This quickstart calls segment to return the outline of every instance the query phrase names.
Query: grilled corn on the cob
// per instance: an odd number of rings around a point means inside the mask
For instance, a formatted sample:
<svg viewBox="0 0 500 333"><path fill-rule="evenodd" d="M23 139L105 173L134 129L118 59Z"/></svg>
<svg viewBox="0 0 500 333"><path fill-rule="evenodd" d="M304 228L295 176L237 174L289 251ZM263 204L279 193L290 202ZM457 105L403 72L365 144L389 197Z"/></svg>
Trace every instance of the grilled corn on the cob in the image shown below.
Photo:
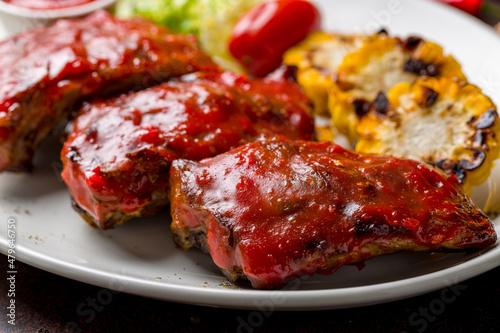
<svg viewBox="0 0 500 333"><path fill-rule="evenodd" d="M453 57L444 55L442 48L435 44L415 37L411 37L403 41L398 38L389 37L383 34L379 34L364 43L358 50L347 55L337 71L336 83L331 87L328 102L333 125L339 132L344 134L353 142L356 138L356 129L359 119L366 111L366 107L376 99L380 92L387 94L390 89L403 82L412 83L418 76L449 77L466 80L459 64Z"/></svg>
<svg viewBox="0 0 500 333"><path fill-rule="evenodd" d="M298 66L298 81L315 105L316 114L330 113L334 129L347 136L351 141L355 141L359 114L364 112L364 106L375 99L379 92L387 93L389 89L402 82L412 82L419 76L447 76L465 80L461 67L453 57L445 55L442 48L435 44L416 37L410 37L405 40L389 36L384 32L372 35L340 35L317 32L311 34L307 39L287 52L284 57L284 64Z"/></svg>
<svg viewBox="0 0 500 333"><path fill-rule="evenodd" d="M297 79L313 102L316 114L328 114L327 100L329 91L333 82L338 69L346 55L360 48L364 41L371 38L371 36L363 35L345 35L329 34L321 32L313 32L303 41L289 50L284 54L283 61L286 65L298 67Z"/></svg>
<svg viewBox="0 0 500 333"><path fill-rule="evenodd" d="M366 114L362 116L356 129L358 139L354 149L359 152L385 154L410 158L430 163L440 168L449 174L456 174L466 190L470 192L472 187L486 181L493 166L493 160L498 157L500 149L499 141L500 123L494 103L474 85L444 77L438 78L418 78L414 83L402 83L391 89L387 96L380 92L374 102L370 104Z"/></svg>
<svg viewBox="0 0 500 333"><path fill-rule="evenodd" d="M347 36L314 32L303 42L288 51L284 58L285 64L298 66L298 81L315 104L317 114L323 114L327 108L331 119L332 131L343 133L352 144L357 141L355 150L364 152L383 153L412 158L433 164L447 172L456 174L468 192L486 180L499 153L500 127L495 105L475 86L468 84L459 64L452 56L446 55L440 46L416 37L402 39L391 37L384 33L367 36L357 35ZM323 127L317 126L317 138L324 141L333 138Z"/></svg>

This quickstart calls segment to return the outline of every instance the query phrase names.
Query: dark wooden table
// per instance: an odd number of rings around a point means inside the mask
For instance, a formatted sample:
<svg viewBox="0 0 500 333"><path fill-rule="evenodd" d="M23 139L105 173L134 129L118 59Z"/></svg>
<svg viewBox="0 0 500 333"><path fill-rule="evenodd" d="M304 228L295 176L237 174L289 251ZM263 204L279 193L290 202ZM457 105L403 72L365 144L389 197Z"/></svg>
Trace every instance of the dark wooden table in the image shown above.
<svg viewBox="0 0 500 333"><path fill-rule="evenodd" d="M500 332L500 267L450 288L405 300L373 306L340 310L301 312L281 312L261 313L254 311L207 308L154 300L121 293L106 293L113 296L102 305L96 298L107 290L101 288L67 279L17 262L16 287L16 326L9 325L7 314L9 282L6 275L7 258L0 254L0 332L31 332L35 333L78 332L270 332L476 332ZM485 21L493 25L499 20L491 16L483 16Z"/></svg>
<svg viewBox="0 0 500 333"><path fill-rule="evenodd" d="M121 293L113 294L107 305L101 305L96 299L103 289L57 276L18 262L16 289L16 327L6 324L5 301L8 284L4 274L0 278L1 306L0 332L51 332L173 332L268 332L272 333L285 332L385 332L498 332L500 327L500 268L454 286L445 293L438 291L410 299L373 306L351 309L304 312L276 312L263 314L255 311L234 310L199 307L154 300ZM6 262L5 256L0 256L0 262ZM81 317L77 312L78 308L83 309Z"/></svg>

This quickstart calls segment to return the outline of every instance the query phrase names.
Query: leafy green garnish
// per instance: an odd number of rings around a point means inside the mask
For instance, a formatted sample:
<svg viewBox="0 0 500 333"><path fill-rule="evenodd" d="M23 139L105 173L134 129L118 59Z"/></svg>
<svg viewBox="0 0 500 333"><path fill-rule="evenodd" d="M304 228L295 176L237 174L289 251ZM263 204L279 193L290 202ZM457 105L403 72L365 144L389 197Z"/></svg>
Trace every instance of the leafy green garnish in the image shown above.
<svg viewBox="0 0 500 333"><path fill-rule="evenodd" d="M115 14L122 18L131 18L135 16L141 16L167 27L173 31L181 33L191 33L197 36L203 49L220 65L226 69L241 72L242 68L230 54L228 49L232 28L242 14L263 0L119 0L115 7Z"/></svg>

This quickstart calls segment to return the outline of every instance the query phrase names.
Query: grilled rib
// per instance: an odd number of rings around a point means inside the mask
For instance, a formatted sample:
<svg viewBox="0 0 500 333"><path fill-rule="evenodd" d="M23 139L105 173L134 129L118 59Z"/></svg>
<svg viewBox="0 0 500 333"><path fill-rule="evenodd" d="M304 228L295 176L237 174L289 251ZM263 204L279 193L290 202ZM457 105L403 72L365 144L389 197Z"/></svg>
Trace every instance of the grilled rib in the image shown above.
<svg viewBox="0 0 500 333"><path fill-rule="evenodd" d="M124 21L115 18L105 11L100 11L82 19L60 20L51 26L38 28L14 36L0 43L0 57L2 64L0 71L0 170L24 171L32 169L32 156L37 145L49 134L53 131L57 123L65 119L78 103L87 98L107 96L157 84L163 80L200 70L208 70L216 67L208 57L200 51L193 36L175 35L142 19Z"/></svg>
<svg viewBox="0 0 500 333"><path fill-rule="evenodd" d="M86 104L79 113L61 154L64 167L62 175L74 200L74 206L87 222L105 230L121 224L131 218L154 214L169 204L168 189L169 169L173 160L180 158L198 160L218 154L254 140L262 135L284 135L297 139L312 140L314 130L313 121L310 115L310 102L295 82L267 80L248 80L244 76L228 73L217 74L197 73L158 86L108 100Z"/></svg>
<svg viewBox="0 0 500 333"><path fill-rule="evenodd" d="M282 140L263 140L245 145L226 153L198 162L181 159L173 162L171 174L171 198L172 229L177 246L186 249L198 246L210 254L215 263L231 281L249 280L253 287L265 289L281 287L292 278L316 273L331 274L342 265L360 262L379 255L405 251L416 251L449 249L458 250L488 247L496 242L496 233L486 215L477 208L463 191L454 175L448 179L438 170L416 161L392 157L360 154L348 151L332 143Z"/></svg>

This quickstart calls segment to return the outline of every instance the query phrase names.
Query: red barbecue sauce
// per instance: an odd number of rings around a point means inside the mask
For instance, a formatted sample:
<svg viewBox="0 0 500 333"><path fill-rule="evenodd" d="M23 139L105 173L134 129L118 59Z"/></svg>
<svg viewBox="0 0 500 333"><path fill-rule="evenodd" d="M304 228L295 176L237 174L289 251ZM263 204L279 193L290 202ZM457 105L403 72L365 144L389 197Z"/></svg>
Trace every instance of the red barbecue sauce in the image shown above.
<svg viewBox="0 0 500 333"><path fill-rule="evenodd" d="M72 7L96 1L97 0L2 0L5 2L15 6L32 9L58 9Z"/></svg>
<svg viewBox="0 0 500 333"><path fill-rule="evenodd" d="M263 288L277 285L295 276L319 273L330 274L343 264L362 261L375 255L362 247L371 243L386 245L394 238L408 240L409 249L439 249L445 241L453 241L453 247L461 248L486 246L495 242L495 234L486 216L475 207L464 193L454 175L448 181L437 171L415 161L385 156L363 155L351 152L331 143L321 142L295 142L277 141L254 143L190 166L187 172L180 171L185 165L175 163L172 177L172 190L180 180L183 184L176 193L186 193L186 202L181 198L173 198L172 209L174 221L188 228L197 228L202 220L207 230L208 245L214 262L223 269L241 268L254 287ZM328 258L339 253L347 255L339 262L327 263ZM404 241L398 241L399 250L405 250Z"/></svg>
<svg viewBox="0 0 500 333"><path fill-rule="evenodd" d="M208 56L201 52L193 35L175 35L142 19L120 20L102 9L82 19L60 20L53 25L29 30L0 42L0 53L2 61L0 72L0 170L9 167L13 160L22 161L27 158L23 156L9 156L17 145L31 136L35 136L34 143L37 145L43 134L53 130L52 121L64 118L78 101L92 97L103 97L130 90L150 86L166 79L201 70L213 70L218 69Z"/></svg>
<svg viewBox="0 0 500 333"><path fill-rule="evenodd" d="M119 210L127 214L135 212L152 200L151 196L155 191L168 189L168 170L172 161L178 158L197 160L213 156L254 140L264 133L275 133L298 139L313 139L313 121L306 111L309 101L296 83L256 80L248 80L243 76L230 73L205 73L192 76L193 81L169 83L128 95L121 96L107 102L89 104L81 111L75 126L62 151L65 163L62 175L78 205L98 222L114 211ZM72 158L72 150L79 152L77 159Z"/></svg>

